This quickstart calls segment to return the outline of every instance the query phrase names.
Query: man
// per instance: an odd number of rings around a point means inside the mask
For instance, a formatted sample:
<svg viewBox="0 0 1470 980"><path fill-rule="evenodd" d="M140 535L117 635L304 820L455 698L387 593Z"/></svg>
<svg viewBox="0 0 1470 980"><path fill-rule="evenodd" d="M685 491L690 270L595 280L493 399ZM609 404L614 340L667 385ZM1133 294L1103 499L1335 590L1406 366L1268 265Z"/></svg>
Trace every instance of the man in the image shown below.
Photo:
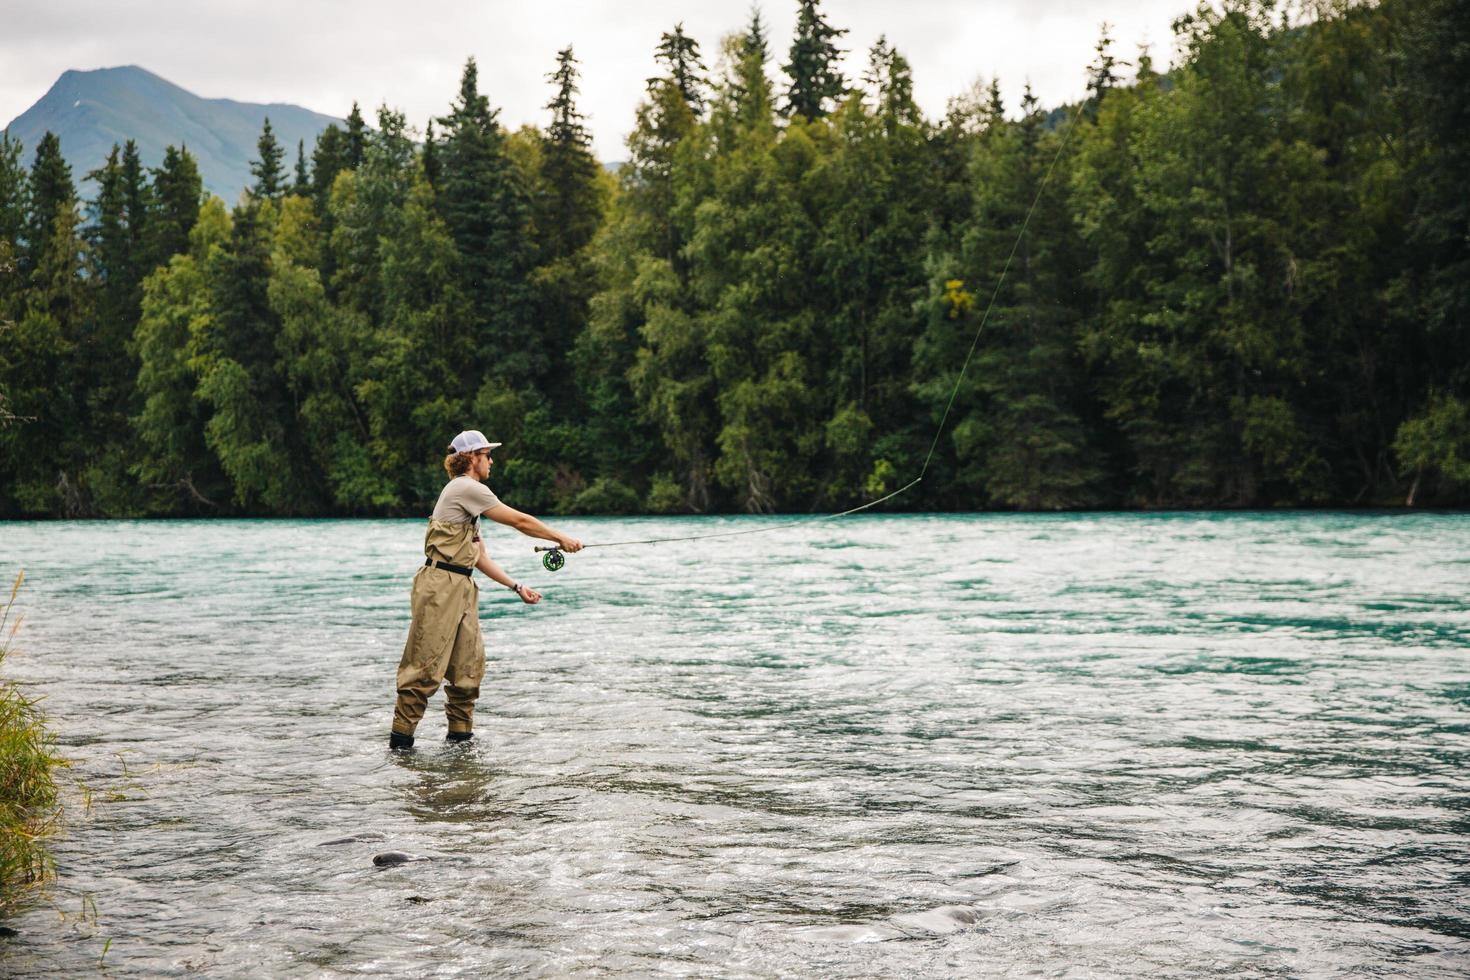
<svg viewBox="0 0 1470 980"><path fill-rule="evenodd" d="M467 430L454 437L443 464L450 479L441 493L428 524L424 547L426 561L413 578L411 626L397 674L397 695L389 747L398 750L410 748L430 696L444 683L449 742L464 742L472 738L473 711L486 661L478 617L478 587L470 576L476 568L491 579L515 592L525 604L537 604L542 595L515 582L486 552L478 530L481 515L536 538L555 542L561 550L572 553L582 549L580 541L555 531L537 519L503 504L485 484L493 465L492 452L502 443L490 443L479 430Z"/></svg>

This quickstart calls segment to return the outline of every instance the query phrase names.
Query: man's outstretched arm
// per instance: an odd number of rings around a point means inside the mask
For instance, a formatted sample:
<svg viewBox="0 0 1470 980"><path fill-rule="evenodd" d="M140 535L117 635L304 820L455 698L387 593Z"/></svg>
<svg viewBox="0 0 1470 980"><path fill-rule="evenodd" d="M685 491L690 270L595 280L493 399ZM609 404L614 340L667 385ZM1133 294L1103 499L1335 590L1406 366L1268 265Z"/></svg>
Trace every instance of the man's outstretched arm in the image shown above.
<svg viewBox="0 0 1470 980"><path fill-rule="evenodd" d="M511 527L530 537L555 542L561 550L571 553L581 550L583 546L579 540L556 531L533 516L516 510L504 504L499 504L484 512L484 516L504 525Z"/></svg>

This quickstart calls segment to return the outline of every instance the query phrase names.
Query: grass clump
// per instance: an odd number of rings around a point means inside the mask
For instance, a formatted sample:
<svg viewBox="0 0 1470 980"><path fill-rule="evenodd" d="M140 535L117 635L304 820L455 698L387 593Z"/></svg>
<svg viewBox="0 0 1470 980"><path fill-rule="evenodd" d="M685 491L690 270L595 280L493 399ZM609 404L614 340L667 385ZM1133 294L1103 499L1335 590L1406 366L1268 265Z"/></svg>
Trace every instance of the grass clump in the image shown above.
<svg viewBox="0 0 1470 980"><path fill-rule="evenodd" d="M0 919L24 907L38 888L54 874L54 867L44 841L56 830L60 817L60 805L54 771L66 764L54 751L54 737L45 729L44 720L34 700L25 697L14 683L0 678ZM18 573L5 608L0 613L0 665L11 651L14 637L20 623L19 617L6 629L25 573Z"/></svg>

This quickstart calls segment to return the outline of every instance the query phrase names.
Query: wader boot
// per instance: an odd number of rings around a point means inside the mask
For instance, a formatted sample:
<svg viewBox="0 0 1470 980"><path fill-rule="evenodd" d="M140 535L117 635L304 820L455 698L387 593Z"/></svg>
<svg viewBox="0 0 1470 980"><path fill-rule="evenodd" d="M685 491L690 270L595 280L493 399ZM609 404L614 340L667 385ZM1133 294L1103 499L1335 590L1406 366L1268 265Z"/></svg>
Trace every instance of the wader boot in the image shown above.
<svg viewBox="0 0 1470 980"><path fill-rule="evenodd" d="M425 541L426 564L415 575L412 590L412 622L397 674L397 697L392 728L393 736L411 738L425 712L428 699L443 683L450 740L469 739L473 726L473 711L484 669L485 657L478 616L478 587L469 575L479 555L478 522L452 523L430 519Z"/></svg>

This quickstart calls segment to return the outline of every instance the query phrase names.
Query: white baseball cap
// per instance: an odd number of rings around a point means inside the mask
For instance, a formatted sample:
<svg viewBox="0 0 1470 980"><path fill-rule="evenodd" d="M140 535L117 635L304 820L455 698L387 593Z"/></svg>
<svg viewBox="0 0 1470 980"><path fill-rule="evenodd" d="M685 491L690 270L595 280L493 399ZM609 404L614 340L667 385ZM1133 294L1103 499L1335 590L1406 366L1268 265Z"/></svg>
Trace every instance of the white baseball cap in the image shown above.
<svg viewBox="0 0 1470 980"><path fill-rule="evenodd" d="M469 453L484 449L495 449L503 444L499 442L489 442L480 430L464 430L452 439L450 447L453 451L460 453Z"/></svg>

